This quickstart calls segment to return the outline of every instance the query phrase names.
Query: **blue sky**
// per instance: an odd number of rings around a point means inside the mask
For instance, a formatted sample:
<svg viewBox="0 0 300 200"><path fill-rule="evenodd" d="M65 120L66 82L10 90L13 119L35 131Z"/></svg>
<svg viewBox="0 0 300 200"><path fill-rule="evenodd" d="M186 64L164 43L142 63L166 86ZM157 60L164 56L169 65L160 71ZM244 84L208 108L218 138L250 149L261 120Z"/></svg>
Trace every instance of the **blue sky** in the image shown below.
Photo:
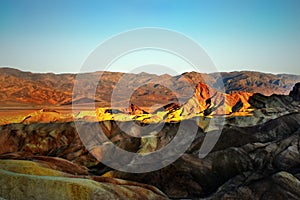
<svg viewBox="0 0 300 200"><path fill-rule="evenodd" d="M132 29L144 27L159 27L174 30L184 34L198 42L206 51L216 65L219 71L252 70L267 72L300 74L300 0L294 0L170 0L117 0L98 1L54 0L50 1L28 0L0 0L0 66L10 66L23 70L39 72L77 72L87 57L100 43L114 35ZM126 71L126 66L120 66L116 71Z"/></svg>

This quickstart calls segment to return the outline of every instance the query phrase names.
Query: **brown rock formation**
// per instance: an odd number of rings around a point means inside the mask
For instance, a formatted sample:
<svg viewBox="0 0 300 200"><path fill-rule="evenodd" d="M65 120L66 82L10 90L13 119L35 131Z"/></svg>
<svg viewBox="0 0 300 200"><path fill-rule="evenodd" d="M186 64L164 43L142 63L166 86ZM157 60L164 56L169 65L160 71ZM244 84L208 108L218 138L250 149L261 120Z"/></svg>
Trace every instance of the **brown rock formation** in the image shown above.
<svg viewBox="0 0 300 200"><path fill-rule="evenodd" d="M246 112L250 105L248 102L249 97L253 94L246 92L238 92L229 94L225 94L214 90L209 88L206 84L198 83L195 90L194 94L191 99L190 99L182 106L183 112L182 110L182 115L188 115L192 113L203 113L204 116L211 115L227 115L236 112L242 111Z"/></svg>
<svg viewBox="0 0 300 200"><path fill-rule="evenodd" d="M132 104L131 104L128 109L128 113L132 115L136 115L149 114L149 113L145 111L136 105Z"/></svg>

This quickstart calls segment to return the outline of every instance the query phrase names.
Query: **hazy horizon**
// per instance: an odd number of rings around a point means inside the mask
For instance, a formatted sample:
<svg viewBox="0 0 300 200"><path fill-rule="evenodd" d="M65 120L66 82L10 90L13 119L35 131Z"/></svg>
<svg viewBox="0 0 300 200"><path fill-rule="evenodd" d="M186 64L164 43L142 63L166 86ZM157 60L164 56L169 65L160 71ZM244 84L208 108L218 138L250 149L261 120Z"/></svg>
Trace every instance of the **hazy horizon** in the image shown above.
<svg viewBox="0 0 300 200"><path fill-rule="evenodd" d="M234 0L198 1L194 0L186 1L171 1L165 0L139 1L135 0L123 1L72 1L68 0L62 1L37 1L33 0L7 1L0 1L0 23L1 29L0 36L0 66L9 66L25 71L40 72L71 73L79 72L82 65L91 52L101 43L111 37L122 32L138 28L149 27L155 27L173 30L183 34L197 42L205 50L220 72L239 71L256 71L277 74L300 74L299 64L300 60L299 54L300 50L300 1L294 0L282 1L278 0L254 1L249 0L243 1ZM180 72L186 71L185 66L176 61L170 60L170 65L174 66ZM113 71L128 71L129 64L125 62L113 68ZM148 58L144 56L141 60Z"/></svg>
<svg viewBox="0 0 300 200"><path fill-rule="evenodd" d="M4 68L15 69L24 72L39 73L44 74L48 73L57 74L70 74L87 73L106 72L126 73L137 74L141 73L145 73L159 75L164 75L164 74L172 76L185 73L194 72L206 74L221 73L241 72L255 72L267 74L279 75L283 74L290 75L300 76L300 74L292 73L275 73L262 71L250 70L251 69L241 70L223 71L206 73L206 72L188 71L184 71L180 72L177 74L161 73L155 73L143 71L139 72L135 72L117 71L110 71L112 70L106 71L101 71L95 70L97 71L76 72L62 72L44 71L34 71L23 69L18 68L9 66L0 66L0 70L1 68L4 69Z"/></svg>

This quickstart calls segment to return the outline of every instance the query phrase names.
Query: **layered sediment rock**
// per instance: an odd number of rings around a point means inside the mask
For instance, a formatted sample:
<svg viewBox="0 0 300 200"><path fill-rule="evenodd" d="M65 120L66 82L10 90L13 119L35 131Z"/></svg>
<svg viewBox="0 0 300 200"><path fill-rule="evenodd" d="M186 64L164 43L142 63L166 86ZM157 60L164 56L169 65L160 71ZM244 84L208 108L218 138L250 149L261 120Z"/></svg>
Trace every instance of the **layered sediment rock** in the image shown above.
<svg viewBox="0 0 300 200"><path fill-rule="evenodd" d="M8 199L28 199L32 198L39 199L125 199L168 199L164 194L154 187L137 183L108 178L83 176L77 175L76 176L58 171L50 168L45 163L41 164L35 161L5 160L1 160L0 163L0 185L1 183L0 192L1 197Z"/></svg>
<svg viewBox="0 0 300 200"><path fill-rule="evenodd" d="M227 98L203 85L199 84L191 101L181 106L170 105L156 112L165 113L175 118L181 116L184 105L190 106L185 111L199 114L192 117L177 121L145 123L142 119L150 115L145 113L133 115L125 114L129 118L123 121L103 120L98 122L76 121L76 127L74 122L54 123L23 123L9 124L0 126L0 167L1 197L10 198L24 199L32 196L44 198L57 198L58 192L65 198L72 199L76 194L82 199L94 199L102 197L126 199L130 198L147 199L162 199L167 198L164 193L170 198L243 199L300 199L300 147L300 119L299 102L296 97L299 86L295 86L290 96L278 95L267 96L256 94L251 96L246 93L235 93ZM181 123L186 123L188 128L182 131L188 136L190 128L197 126L197 131L192 143L185 152L173 163L159 170L136 174L117 171L102 164L100 159L108 157L112 159L120 158L116 152L105 152L105 145L114 145L127 151L136 153L142 156L161 149L172 141L177 134ZM250 112L252 116L240 116L230 115L226 117L225 124L212 130L206 128L211 120L217 118L218 105L229 105L225 111L237 113L242 112ZM217 134L223 128L220 137L210 153L204 158L199 158L200 148L207 136L213 136ZM124 114L114 110L103 109L97 111L104 116L114 117ZM179 145L171 153L163 156L172 157ZM214 114L205 116L209 109ZM46 189L52 194L46 194Z"/></svg>

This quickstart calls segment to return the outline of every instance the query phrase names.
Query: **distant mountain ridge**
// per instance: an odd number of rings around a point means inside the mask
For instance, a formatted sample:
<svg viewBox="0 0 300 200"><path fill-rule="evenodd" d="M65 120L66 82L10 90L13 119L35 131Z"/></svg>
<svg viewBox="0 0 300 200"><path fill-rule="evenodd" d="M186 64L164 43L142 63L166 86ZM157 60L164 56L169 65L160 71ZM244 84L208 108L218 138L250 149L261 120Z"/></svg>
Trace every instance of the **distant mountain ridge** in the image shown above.
<svg viewBox="0 0 300 200"><path fill-rule="evenodd" d="M260 93L264 95L281 94L289 94L295 83L300 82L300 75L279 74L277 75L258 72L242 71L240 72L221 72L222 78L216 79L216 73L209 74L193 72L187 72L177 76L163 75L157 75L144 73L136 74L126 74L128 84L132 87L143 85L136 90L132 96L130 101L135 105L146 107L155 104L165 105L171 102L177 102L180 100L186 101L193 95L189 89L194 87L200 82L211 85L221 82L224 84L225 92L229 94L241 91L252 93ZM81 80L78 80L78 86L83 90L72 99L73 86L75 82L76 74L30 73L11 68L0 68L0 107L16 105L34 105L67 105L73 102L86 103L90 103L94 98L98 105L103 106L110 106L111 96L112 92L124 74L119 72L105 72L97 86L96 96L93 91L93 88L98 81L99 72L81 74ZM128 107L127 100L122 98L122 94L127 92L126 87L120 94L117 100L120 107ZM164 84L152 84L156 82Z"/></svg>

